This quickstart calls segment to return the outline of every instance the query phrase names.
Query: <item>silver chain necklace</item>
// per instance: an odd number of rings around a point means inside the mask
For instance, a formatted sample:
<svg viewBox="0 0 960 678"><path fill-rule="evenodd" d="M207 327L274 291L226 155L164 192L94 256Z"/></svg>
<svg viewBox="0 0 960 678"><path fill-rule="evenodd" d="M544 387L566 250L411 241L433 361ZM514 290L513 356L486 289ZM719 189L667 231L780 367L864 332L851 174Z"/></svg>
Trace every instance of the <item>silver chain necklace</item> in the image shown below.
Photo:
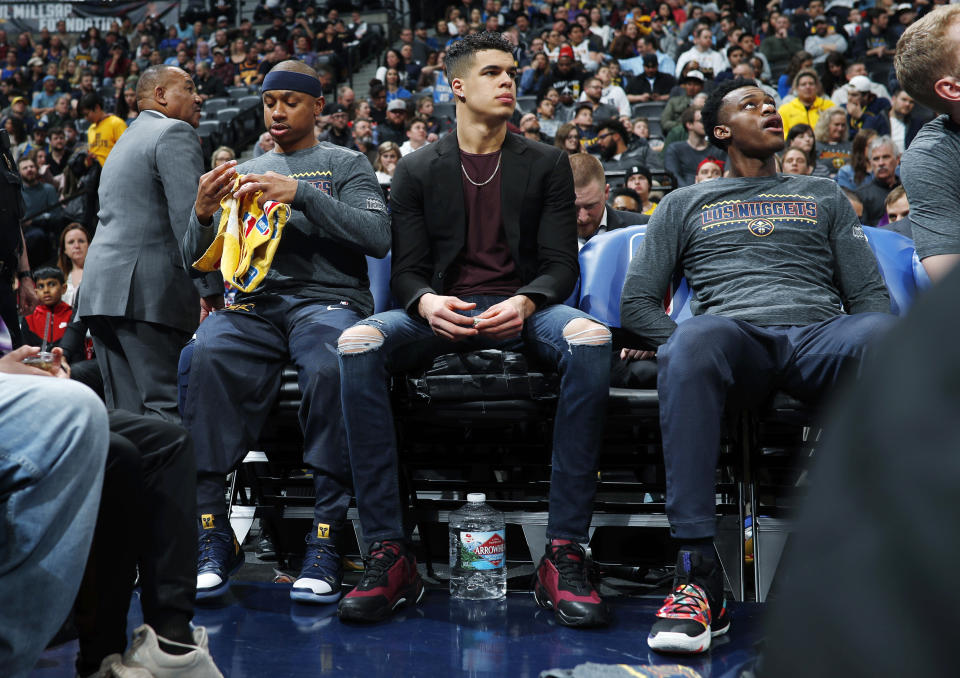
<svg viewBox="0 0 960 678"><path fill-rule="evenodd" d="M502 152L498 156L497 164L495 170L487 180L481 183L475 182L468 174L461 159L461 166L463 174L471 184L477 187L481 187L486 185L492 181L497 174L501 166Z"/></svg>

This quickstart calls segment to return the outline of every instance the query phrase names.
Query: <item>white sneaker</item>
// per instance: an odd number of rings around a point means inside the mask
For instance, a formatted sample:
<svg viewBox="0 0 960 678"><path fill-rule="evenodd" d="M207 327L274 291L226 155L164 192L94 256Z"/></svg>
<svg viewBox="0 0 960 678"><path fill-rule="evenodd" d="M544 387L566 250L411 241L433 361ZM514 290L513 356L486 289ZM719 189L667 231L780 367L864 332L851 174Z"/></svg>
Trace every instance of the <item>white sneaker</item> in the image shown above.
<svg viewBox="0 0 960 678"><path fill-rule="evenodd" d="M91 675L89 678L152 678L151 674L147 670L140 668L128 668L123 666L122 661L122 656L119 654L111 654L104 658L97 672Z"/></svg>
<svg viewBox="0 0 960 678"><path fill-rule="evenodd" d="M129 670L146 669L153 678L224 678L210 655L206 630L202 627L193 628L194 645L187 645L163 639L163 642L177 647L190 648L190 652L180 655L166 653L160 648L156 632L149 625L142 625L134 631L133 640L123 657L123 668ZM118 673L114 670L118 678L142 678L140 673Z"/></svg>

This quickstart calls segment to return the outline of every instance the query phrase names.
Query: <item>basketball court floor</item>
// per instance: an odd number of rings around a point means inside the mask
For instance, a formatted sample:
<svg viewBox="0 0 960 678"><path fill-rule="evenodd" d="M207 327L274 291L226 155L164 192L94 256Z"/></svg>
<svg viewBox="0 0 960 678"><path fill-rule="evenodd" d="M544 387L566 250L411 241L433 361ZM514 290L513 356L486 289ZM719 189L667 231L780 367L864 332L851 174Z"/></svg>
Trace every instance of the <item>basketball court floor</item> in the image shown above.
<svg viewBox="0 0 960 678"><path fill-rule="evenodd" d="M212 655L226 678L288 678L338 676L347 678L404 677L536 678L550 669L570 669L586 663L629 666L619 675L731 678L750 668L757 655L764 604L732 603L732 626L729 633L716 639L709 653L694 657L658 655L647 648L646 637L663 596L608 596L615 621L607 629L575 630L557 625L551 612L538 608L531 593L513 590L501 601L452 601L444 587L435 581L419 607L406 609L387 622L371 625L346 625L336 618L336 605L308 606L290 602L288 585L246 581L233 584L230 592L215 604L196 608L195 623L207 627ZM46 650L30 678L73 678L76 640ZM142 621L136 597L130 610L130 630ZM648 673L641 666L657 667Z"/></svg>

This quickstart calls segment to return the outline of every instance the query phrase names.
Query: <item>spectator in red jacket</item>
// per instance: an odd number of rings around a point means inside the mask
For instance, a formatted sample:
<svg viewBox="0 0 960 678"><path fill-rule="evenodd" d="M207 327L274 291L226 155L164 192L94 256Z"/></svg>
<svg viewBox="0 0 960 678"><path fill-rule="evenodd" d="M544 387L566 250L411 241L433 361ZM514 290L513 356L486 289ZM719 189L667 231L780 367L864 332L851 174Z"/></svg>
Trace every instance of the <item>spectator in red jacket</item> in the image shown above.
<svg viewBox="0 0 960 678"><path fill-rule="evenodd" d="M66 289L64 273L55 267L42 267L33 272L32 276L36 287L39 303L32 314L23 319L22 330L25 342L30 345L40 346L46 338L48 348L56 346L62 338L71 318L73 309L61 300ZM46 328L49 316L50 328L48 334Z"/></svg>

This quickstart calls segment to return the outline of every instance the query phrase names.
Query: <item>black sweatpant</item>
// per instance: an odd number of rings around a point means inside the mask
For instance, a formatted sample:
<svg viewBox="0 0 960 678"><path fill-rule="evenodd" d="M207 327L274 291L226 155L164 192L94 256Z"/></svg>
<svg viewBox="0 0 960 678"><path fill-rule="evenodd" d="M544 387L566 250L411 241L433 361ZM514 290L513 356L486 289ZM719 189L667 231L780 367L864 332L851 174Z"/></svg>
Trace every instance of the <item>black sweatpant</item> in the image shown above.
<svg viewBox="0 0 960 678"><path fill-rule="evenodd" d="M185 429L169 422L120 410L109 412L110 441L101 502L93 544L76 606L80 651L77 668L81 675L97 668L104 657L113 653L122 653L127 643L127 615L138 565L140 574L141 600L145 622L153 626L159 635L166 636L165 629L181 627L192 618L196 581L197 546L195 522L196 472L192 443Z"/></svg>

